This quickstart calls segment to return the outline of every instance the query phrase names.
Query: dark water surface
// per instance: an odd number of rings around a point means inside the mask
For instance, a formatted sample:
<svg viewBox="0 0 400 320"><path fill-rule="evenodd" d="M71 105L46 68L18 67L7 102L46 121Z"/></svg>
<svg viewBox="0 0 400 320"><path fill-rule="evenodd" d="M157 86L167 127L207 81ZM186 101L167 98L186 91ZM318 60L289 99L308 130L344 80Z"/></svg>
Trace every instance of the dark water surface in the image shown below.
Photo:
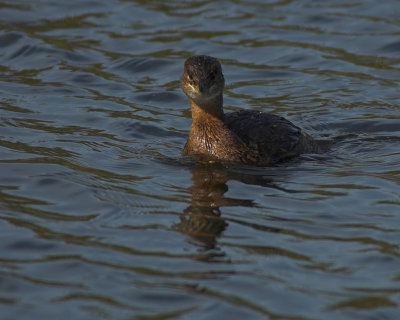
<svg viewBox="0 0 400 320"><path fill-rule="evenodd" d="M0 319L400 319L400 1L238 1L155 1L48 0L26 1L8 0L0 2ZM308 156L271 168L197 164L180 156L190 125L190 110L178 82L184 59L193 53L214 55L222 61L226 80L225 109L251 108L282 114L330 147L325 154Z"/></svg>

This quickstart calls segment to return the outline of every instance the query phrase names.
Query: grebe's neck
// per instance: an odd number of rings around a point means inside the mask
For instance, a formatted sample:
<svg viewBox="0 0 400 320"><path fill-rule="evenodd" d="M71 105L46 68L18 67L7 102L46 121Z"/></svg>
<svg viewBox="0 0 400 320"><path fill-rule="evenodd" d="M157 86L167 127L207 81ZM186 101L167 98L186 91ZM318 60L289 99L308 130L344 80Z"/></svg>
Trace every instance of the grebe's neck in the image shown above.
<svg viewBox="0 0 400 320"><path fill-rule="evenodd" d="M197 121L201 121L208 118L214 118L217 120L223 121L224 117L223 106L223 98L222 94L221 94L213 98L205 100L196 99L188 98L191 106L193 123L196 123Z"/></svg>

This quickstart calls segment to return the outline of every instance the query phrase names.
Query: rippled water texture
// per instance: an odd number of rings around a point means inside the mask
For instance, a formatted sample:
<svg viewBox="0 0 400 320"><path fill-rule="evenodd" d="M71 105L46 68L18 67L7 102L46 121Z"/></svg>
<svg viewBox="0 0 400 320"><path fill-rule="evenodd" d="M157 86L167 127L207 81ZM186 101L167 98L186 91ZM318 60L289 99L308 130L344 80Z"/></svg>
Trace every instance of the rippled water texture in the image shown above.
<svg viewBox="0 0 400 320"><path fill-rule="evenodd" d="M400 319L400 1L239 1L160 1L40 0L34 1L2 0L0 8L0 319ZM226 80L225 109L251 108L284 115L329 148L320 155L308 155L274 167L256 168L237 165L201 164L180 157L191 123L189 105L178 84L184 59L195 53L216 56L222 61Z"/></svg>

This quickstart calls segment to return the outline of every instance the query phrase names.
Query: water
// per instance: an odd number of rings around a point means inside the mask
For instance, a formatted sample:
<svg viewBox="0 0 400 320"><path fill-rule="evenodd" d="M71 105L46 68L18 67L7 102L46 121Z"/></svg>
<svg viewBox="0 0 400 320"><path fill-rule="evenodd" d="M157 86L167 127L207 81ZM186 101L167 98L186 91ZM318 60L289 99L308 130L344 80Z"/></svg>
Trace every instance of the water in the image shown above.
<svg viewBox="0 0 400 320"><path fill-rule="evenodd" d="M7 0L0 3L0 312L3 319L396 319L400 313L400 85L400 1L393 1L202 1L23 1ZM197 164L180 156L190 125L190 110L178 82L184 59L193 54L207 54L221 58L226 80L225 109L248 108L274 112L287 117L330 148L321 155L306 155L293 161L270 168Z"/></svg>

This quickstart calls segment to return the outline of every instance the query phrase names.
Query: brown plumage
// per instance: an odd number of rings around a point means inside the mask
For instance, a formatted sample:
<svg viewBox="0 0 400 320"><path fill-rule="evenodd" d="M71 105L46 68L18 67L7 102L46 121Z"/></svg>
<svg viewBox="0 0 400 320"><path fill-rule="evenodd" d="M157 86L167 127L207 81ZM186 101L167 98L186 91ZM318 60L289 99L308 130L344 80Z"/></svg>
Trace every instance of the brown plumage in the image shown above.
<svg viewBox="0 0 400 320"><path fill-rule="evenodd" d="M223 97L224 79L221 66L217 59L208 56L200 55L191 57L184 63L184 71L181 77L181 88L188 97L192 111L192 124L189 136L183 152L186 155L199 155L222 160L239 162L247 164L263 166L269 165L303 153L316 152L319 148L312 138L292 123L284 118L273 114L249 110L244 110L223 114Z"/></svg>

